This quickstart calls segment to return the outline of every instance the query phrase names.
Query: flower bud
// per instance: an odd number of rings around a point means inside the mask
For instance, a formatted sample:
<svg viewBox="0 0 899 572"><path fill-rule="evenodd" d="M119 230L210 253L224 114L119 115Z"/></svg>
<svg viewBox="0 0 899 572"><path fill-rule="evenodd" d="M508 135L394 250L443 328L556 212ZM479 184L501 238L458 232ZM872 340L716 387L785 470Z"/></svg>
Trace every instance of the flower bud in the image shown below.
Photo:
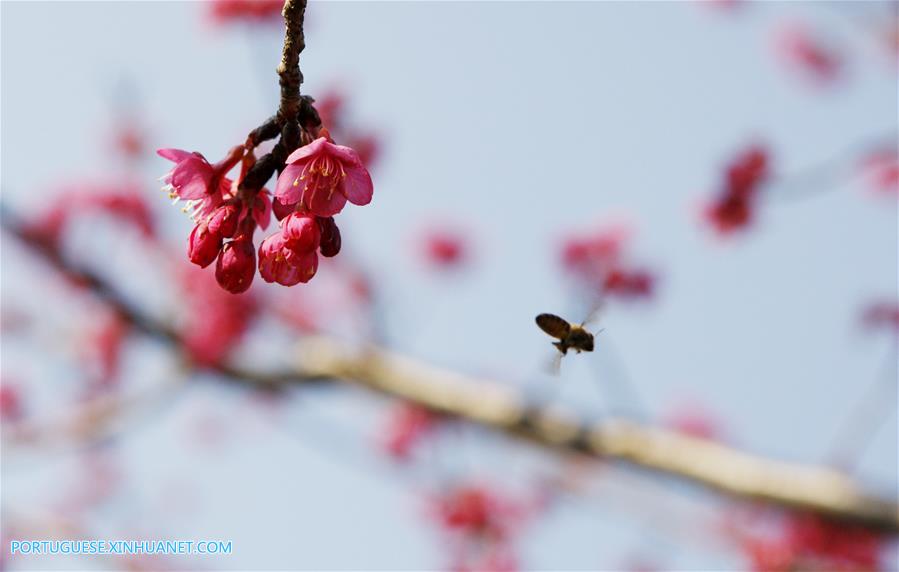
<svg viewBox="0 0 899 572"><path fill-rule="evenodd" d="M314 252L319 246L321 236L321 232L315 218L309 215L293 213L283 221L282 231L287 247L299 254L310 252Z"/></svg>
<svg viewBox="0 0 899 572"><path fill-rule="evenodd" d="M236 204L226 204L215 209L209 217L207 224L210 230L224 238L232 238L235 234L237 230L240 211Z"/></svg>
<svg viewBox="0 0 899 572"><path fill-rule="evenodd" d="M211 264L216 258L222 246L222 236L216 232L212 232L204 222L196 225L190 234L188 248L188 257L191 262L203 268Z"/></svg>
<svg viewBox="0 0 899 572"><path fill-rule="evenodd" d="M276 218L280 221L292 213L296 209L296 204L288 204L282 203L280 199L276 197L272 201L272 209L274 214Z"/></svg>
<svg viewBox="0 0 899 572"><path fill-rule="evenodd" d="M340 232L333 217L318 217L317 220L321 235L320 244L320 251L322 256L329 257L335 256L339 253L341 246L341 237Z"/></svg>
<svg viewBox="0 0 899 572"><path fill-rule="evenodd" d="M256 268L255 251L249 235L240 235L235 239L225 244L218 257L216 269L216 278L220 286L229 292L236 294L246 291L251 285Z"/></svg>

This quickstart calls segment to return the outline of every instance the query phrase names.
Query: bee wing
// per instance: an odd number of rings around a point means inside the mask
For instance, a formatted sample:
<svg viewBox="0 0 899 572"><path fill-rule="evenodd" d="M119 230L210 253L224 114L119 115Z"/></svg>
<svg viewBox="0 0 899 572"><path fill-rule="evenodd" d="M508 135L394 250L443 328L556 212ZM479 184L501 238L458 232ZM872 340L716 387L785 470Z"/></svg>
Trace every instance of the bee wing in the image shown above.
<svg viewBox="0 0 899 572"><path fill-rule="evenodd" d="M606 305L604 299L598 298L595 302L584 320L581 324L583 328L590 330L592 326L596 324L601 318Z"/></svg>
<svg viewBox="0 0 899 572"><path fill-rule="evenodd" d="M556 351L552 357L548 362L546 366L546 373L551 376L555 377L559 376L560 372L561 362L563 355L561 352Z"/></svg>
<svg viewBox="0 0 899 572"><path fill-rule="evenodd" d="M560 339L564 339L571 332L571 326L569 322L553 314L545 313L537 316L536 321L537 325L546 333L551 336Z"/></svg>

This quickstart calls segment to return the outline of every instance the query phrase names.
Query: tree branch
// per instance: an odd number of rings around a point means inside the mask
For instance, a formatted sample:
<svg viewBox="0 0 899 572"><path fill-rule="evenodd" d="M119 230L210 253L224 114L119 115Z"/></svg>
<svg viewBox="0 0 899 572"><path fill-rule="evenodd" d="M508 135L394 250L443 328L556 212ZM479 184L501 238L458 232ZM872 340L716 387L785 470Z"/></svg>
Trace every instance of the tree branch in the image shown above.
<svg viewBox="0 0 899 572"><path fill-rule="evenodd" d="M301 344L295 369L280 373L258 373L231 366L217 366L212 369L236 382L260 386L278 387L287 383L320 380L345 381L486 427L499 430L551 449L580 453L606 460L618 460L667 475L678 477L736 496L793 509L807 510L895 533L899 531L899 510L894 499L881 497L865 490L848 476L833 469L782 462L752 455L719 443L682 435L665 429L641 425L625 419L582 421L561 409L527 403L522 394L499 382L471 377L440 369L377 347L353 349L334 339L314 337ZM66 275L76 277L138 329L180 346L179 333L132 306L104 279L68 261L53 245L36 241L5 211L2 218L3 227Z"/></svg>
<svg viewBox="0 0 899 572"><path fill-rule="evenodd" d="M281 89L278 116L283 126L281 143L284 145L287 155L299 146L299 128L298 117L301 103L300 88L303 81L303 75L299 66L299 56L305 47L305 40L303 27L306 4L306 0L286 0L282 12L286 26L284 42L281 61L277 69Z"/></svg>

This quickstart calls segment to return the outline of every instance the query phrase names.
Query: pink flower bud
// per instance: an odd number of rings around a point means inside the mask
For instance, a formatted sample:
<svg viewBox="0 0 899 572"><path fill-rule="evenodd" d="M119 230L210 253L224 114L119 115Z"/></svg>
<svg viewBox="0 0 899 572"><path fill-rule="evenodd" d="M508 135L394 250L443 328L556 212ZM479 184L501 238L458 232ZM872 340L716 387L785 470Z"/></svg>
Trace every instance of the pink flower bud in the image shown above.
<svg viewBox="0 0 899 572"><path fill-rule="evenodd" d="M340 232L333 217L318 217L317 220L321 235L320 244L320 251L322 256L329 257L335 256L339 253L341 246L341 237Z"/></svg>
<svg viewBox="0 0 899 572"><path fill-rule="evenodd" d="M236 294L246 291L251 285L255 271L255 250L249 235L240 235L235 239L225 244L218 257L216 269L216 278L220 286L227 291Z"/></svg>
<svg viewBox="0 0 899 572"><path fill-rule="evenodd" d="M207 222L210 231L219 235L224 238L232 238L237 231L240 209L234 204L226 204L213 211Z"/></svg>
<svg viewBox="0 0 899 572"><path fill-rule="evenodd" d="M280 221L292 213L295 209L297 205L295 204L290 204L282 203L280 199L276 197L272 202L272 210L276 218Z"/></svg>
<svg viewBox="0 0 899 572"><path fill-rule="evenodd" d="M286 247L294 251L298 254L310 252L314 252L319 246L321 237L321 232L315 218L308 215L297 213L293 213L283 221L282 228L282 233L284 237Z"/></svg>
<svg viewBox="0 0 899 572"><path fill-rule="evenodd" d="M190 234L188 248L188 257L191 262L203 268L211 264L216 258L222 246L223 237L219 234L211 231L205 222L196 225Z"/></svg>
<svg viewBox="0 0 899 572"><path fill-rule="evenodd" d="M266 282L276 282L285 286L292 286L302 282L308 282L317 271L318 259L314 249L303 251L299 251L291 247L289 241L285 239L283 234L279 233L265 238L259 248L259 273Z"/></svg>

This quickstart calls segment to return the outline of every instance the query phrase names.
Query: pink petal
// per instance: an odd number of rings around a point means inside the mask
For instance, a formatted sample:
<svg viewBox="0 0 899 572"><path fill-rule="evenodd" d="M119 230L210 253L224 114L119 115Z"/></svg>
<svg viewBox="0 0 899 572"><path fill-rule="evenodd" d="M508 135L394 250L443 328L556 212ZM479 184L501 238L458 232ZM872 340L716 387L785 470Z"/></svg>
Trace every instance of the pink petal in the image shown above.
<svg viewBox="0 0 899 572"><path fill-rule="evenodd" d="M169 148L157 149L157 155L174 162L178 163L190 157L193 153L179 149Z"/></svg>
<svg viewBox="0 0 899 572"><path fill-rule="evenodd" d="M263 188L257 196L255 202L253 210L253 217L259 227L263 230L267 228L270 222L272 211L272 205L269 191Z"/></svg>
<svg viewBox="0 0 899 572"><path fill-rule="evenodd" d="M353 148L345 146L331 144L328 149L331 154L339 159L342 163L354 165L361 164L360 158L357 152Z"/></svg>
<svg viewBox="0 0 899 572"><path fill-rule="evenodd" d="M172 172L170 184L175 188L179 197L186 200L200 199L209 193L209 184L213 176L213 169L203 158L192 156L180 162Z"/></svg>
<svg viewBox="0 0 899 572"><path fill-rule="evenodd" d="M338 214L344 207L348 197L337 189L330 193L330 197L328 197L328 192L323 189L318 189L313 192L311 197L306 197L307 206L310 211L318 216L326 217Z"/></svg>
<svg viewBox="0 0 899 572"><path fill-rule="evenodd" d="M373 196L373 183L370 174L361 163L357 163L345 170L346 176L343 180L343 191L351 203L362 206L370 203Z"/></svg>
<svg viewBox="0 0 899 572"><path fill-rule="evenodd" d="M299 202L305 189L305 183L298 181L303 169L302 165L288 165L282 172L277 181L275 192L275 197L279 199L282 204L293 204ZM293 184L296 180L297 184Z"/></svg>
<svg viewBox="0 0 899 572"><path fill-rule="evenodd" d="M327 141L325 137L320 137L311 143L297 149L287 157L286 163L290 165L316 154L327 151L336 146Z"/></svg>

